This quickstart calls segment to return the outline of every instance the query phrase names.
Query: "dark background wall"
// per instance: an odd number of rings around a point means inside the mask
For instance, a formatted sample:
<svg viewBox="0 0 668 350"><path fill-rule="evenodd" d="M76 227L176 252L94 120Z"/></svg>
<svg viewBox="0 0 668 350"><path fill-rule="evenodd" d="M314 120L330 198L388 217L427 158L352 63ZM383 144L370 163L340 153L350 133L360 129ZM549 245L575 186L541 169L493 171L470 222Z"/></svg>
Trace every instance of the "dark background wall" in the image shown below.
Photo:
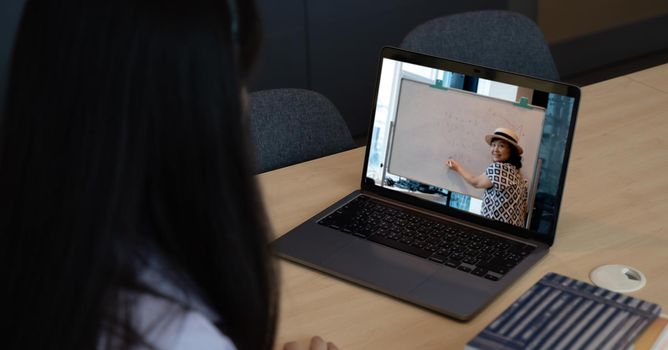
<svg viewBox="0 0 668 350"><path fill-rule="evenodd" d="M481 0L464 1L408 0L367 0L363 1L291 0L258 0L265 29L265 46L260 66L250 87L253 90L288 87L297 87L315 90L330 98L342 113L354 137L360 140L364 139L372 109L373 89L379 50L385 45L398 46L405 35L414 27L432 18L460 12L487 9L508 9L522 13L536 21L544 32L563 80L581 84L610 78L612 74L621 74L646 67L641 63L628 65L629 60L636 60L651 55L659 56L647 64L652 65L668 61L668 35L660 33L668 33L668 6L666 0L636 0L632 3L625 0L587 0L584 7L580 0L511 0L503 1ZM620 64L627 64L625 69L614 69Z"/></svg>
<svg viewBox="0 0 668 350"><path fill-rule="evenodd" d="M260 64L250 87L251 91L275 88L295 87L315 90L330 98L342 113L354 137L361 141L366 136L367 126L372 109L372 96L379 50L386 45L397 46L411 29L430 19L459 12L486 9L508 9L522 13L536 21L544 32L563 80L580 84L587 84L668 61L668 2L664 0L508 0L469 0L453 1L431 0L257 0L264 28L265 40ZM0 5L0 108L4 102L9 57L21 11L26 0L1 0Z"/></svg>
<svg viewBox="0 0 668 350"><path fill-rule="evenodd" d="M280 5L274 0L258 0L265 31L265 46L259 69L251 86L251 90L287 87L307 88L320 92L331 99L343 115L354 137L361 138L365 136L372 107L373 90L379 53L381 48L387 45L398 46L402 39L413 27L432 18L446 14L483 9L507 9L506 1L472 0L467 1L403 0L337 0L298 0L280 1Z"/></svg>

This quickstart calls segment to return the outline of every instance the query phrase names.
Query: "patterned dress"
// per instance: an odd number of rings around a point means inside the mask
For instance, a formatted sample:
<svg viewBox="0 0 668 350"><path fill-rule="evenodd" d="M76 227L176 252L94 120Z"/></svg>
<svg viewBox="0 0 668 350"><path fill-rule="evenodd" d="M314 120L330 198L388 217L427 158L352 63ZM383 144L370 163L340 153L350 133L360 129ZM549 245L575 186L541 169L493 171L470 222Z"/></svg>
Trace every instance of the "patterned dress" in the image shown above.
<svg viewBox="0 0 668 350"><path fill-rule="evenodd" d="M522 227L524 227L527 214L527 183L516 167L508 163L493 162L485 171L485 174L489 179L492 184L491 188L485 190L483 197L483 201L481 214L485 217Z"/></svg>

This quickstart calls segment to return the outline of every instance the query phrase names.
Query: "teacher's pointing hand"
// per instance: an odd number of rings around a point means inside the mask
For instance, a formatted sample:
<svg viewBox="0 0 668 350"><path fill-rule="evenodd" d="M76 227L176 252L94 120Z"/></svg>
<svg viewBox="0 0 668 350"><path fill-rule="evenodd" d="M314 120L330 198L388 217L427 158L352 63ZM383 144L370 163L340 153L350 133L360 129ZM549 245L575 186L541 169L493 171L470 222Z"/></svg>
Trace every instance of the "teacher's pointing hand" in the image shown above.
<svg viewBox="0 0 668 350"><path fill-rule="evenodd" d="M450 159L448 161L447 159L446 165L451 169L455 171L459 172L460 167L459 163L456 160Z"/></svg>

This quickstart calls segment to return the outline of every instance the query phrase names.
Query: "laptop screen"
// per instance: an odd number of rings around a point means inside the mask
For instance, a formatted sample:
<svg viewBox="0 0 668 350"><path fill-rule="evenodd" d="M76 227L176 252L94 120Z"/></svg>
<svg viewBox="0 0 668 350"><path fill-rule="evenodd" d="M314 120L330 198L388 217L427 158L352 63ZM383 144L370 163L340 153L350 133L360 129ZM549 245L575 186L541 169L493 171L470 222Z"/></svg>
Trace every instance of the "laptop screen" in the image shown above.
<svg viewBox="0 0 668 350"><path fill-rule="evenodd" d="M384 48L380 71L375 110L368 147L364 184L394 193L403 198L409 197L456 216L510 231L545 236L550 243L554 235L580 91L575 87L393 49Z"/></svg>

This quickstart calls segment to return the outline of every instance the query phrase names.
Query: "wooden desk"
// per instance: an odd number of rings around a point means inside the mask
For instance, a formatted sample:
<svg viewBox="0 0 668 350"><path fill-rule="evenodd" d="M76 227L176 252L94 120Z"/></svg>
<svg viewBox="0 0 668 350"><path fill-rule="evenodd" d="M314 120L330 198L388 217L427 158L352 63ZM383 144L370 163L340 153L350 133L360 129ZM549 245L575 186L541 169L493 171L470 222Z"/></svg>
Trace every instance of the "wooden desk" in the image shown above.
<svg viewBox="0 0 668 350"><path fill-rule="evenodd" d="M668 180L668 64L585 87L582 100L555 243L549 255L520 279L471 322L461 323L380 294L282 260L278 263L282 277L277 348L289 340L303 340L317 334L345 349L459 349L547 272L553 271L586 281L590 270L601 264L624 263L641 270L648 278L647 286L632 295L658 303L668 309ZM359 186L364 150L360 148L343 153L263 174L258 176L271 222L278 237Z"/></svg>

